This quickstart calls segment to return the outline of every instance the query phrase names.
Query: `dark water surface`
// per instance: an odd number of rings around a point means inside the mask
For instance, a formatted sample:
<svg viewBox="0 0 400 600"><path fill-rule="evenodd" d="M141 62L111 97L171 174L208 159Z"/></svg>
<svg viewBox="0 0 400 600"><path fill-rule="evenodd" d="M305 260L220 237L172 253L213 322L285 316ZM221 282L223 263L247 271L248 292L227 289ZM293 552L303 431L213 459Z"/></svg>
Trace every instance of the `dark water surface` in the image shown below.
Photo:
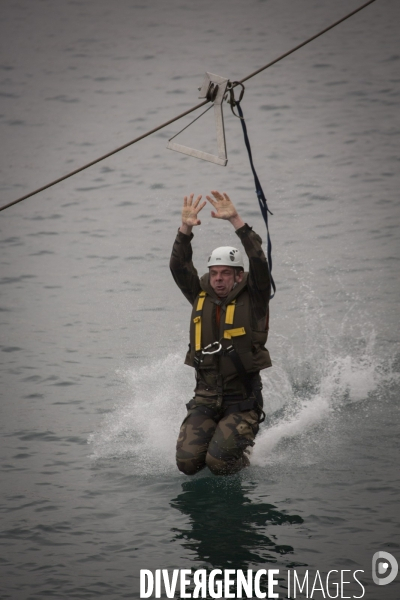
<svg viewBox="0 0 400 600"><path fill-rule="evenodd" d="M263 374L267 418L257 439L249 470L222 480L205 471L189 480L177 472L174 462L175 439L194 385L192 371L183 365L191 309L170 278L168 261L184 194L227 190L246 221L266 239L238 120L224 109L229 163L223 168L165 150L167 140L194 117L188 117L63 183L0 214L1 493L0 599L139 598L139 569L279 569L279 598L287 597L287 569L326 575L331 570L346 570L349 581L340 597L361 597L362 589L350 575L357 570L368 600L399 600L399 578L384 587L372 583L372 555L383 550L400 560L399 517L399 278L400 4L394 0L379 0L334 30L247 83L243 103L256 166L272 211L271 228L277 294L271 305L270 350L274 367ZM359 6L355 0L167 1L3 1L0 14L0 136L1 205L6 203L140 135L197 103L197 91L206 70L238 80ZM220 243L236 245L237 239L228 223L212 221L206 208L193 242L197 268L203 273L209 251ZM214 153L216 149L212 111L181 135L181 142ZM297 593L297 597L329 598L326 592Z"/></svg>

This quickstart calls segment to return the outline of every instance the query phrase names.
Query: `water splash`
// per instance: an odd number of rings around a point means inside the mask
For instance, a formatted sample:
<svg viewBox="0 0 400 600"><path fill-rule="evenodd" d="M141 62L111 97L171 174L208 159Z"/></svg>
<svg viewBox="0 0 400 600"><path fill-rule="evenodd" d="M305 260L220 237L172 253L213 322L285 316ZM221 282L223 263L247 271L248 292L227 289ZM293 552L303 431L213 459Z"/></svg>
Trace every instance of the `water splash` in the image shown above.
<svg viewBox="0 0 400 600"><path fill-rule="evenodd" d="M146 366L135 369L122 370L118 372L129 392L129 397L115 405L115 410L106 416L99 430L91 435L88 440L93 448L92 458L97 459L128 458L135 473L155 475L165 473L176 472L175 459L175 445L180 425L186 413L185 405L189 399L194 386L193 375L190 369L184 367L182 358L183 354L171 353L164 358L153 362Z"/></svg>
<svg viewBox="0 0 400 600"><path fill-rule="evenodd" d="M336 416L348 406L387 394L387 383L394 380L390 362L377 347L375 334L367 314L363 314L356 299L347 298L346 310L341 321L330 332L323 306L309 285L303 282L300 287L302 307L292 338L282 336L278 343L277 357L271 373L262 374L268 426L258 436L251 464L263 466L290 461L305 464L317 461L323 451L324 438L331 445L331 433L339 440L341 434ZM307 451L314 444L311 452Z"/></svg>
<svg viewBox="0 0 400 600"><path fill-rule="evenodd" d="M380 393L380 389L392 378L392 374L378 355L374 333L369 327L368 337L364 335L364 328L343 322L334 333L328 331L319 310L307 310L304 329L307 333L307 344L290 344L282 334L273 368L263 372L264 396L267 419L258 436L251 463L260 467L295 459L305 465L317 459L323 449L319 447L311 453L307 451L312 441L321 446L321 429L326 434L335 424L335 415L348 405L367 400ZM106 416L98 431L89 437L94 459L128 459L130 471L142 475L177 474L175 463L175 445L180 424L186 413L185 404L191 398L194 384L193 371L182 364L183 348L181 352L168 354L165 358L151 361L141 368L121 370L119 374L128 397L117 400L114 411ZM288 448L292 442L296 447Z"/></svg>
<svg viewBox="0 0 400 600"><path fill-rule="evenodd" d="M336 415L347 405L368 400L378 392L383 380L378 360L374 356L373 347L368 344L365 352L359 355L333 356L324 363L321 359L312 370L309 361L304 362L303 379L299 378L299 365L295 364L293 369L288 365L280 370L278 378L272 373L270 379L264 378L264 393L267 411L269 407L268 397L274 393L274 406L281 405L280 409L267 413L267 425L258 436L251 463L262 466L278 462L292 461L295 455L296 461L305 464L318 460L322 450L321 439L334 429L337 437L336 422ZM318 440L319 449L310 456L306 449L313 441L313 437ZM287 447L288 442L295 440L300 443L304 437L303 449L298 444L292 453ZM284 386L278 387L276 379L284 382Z"/></svg>

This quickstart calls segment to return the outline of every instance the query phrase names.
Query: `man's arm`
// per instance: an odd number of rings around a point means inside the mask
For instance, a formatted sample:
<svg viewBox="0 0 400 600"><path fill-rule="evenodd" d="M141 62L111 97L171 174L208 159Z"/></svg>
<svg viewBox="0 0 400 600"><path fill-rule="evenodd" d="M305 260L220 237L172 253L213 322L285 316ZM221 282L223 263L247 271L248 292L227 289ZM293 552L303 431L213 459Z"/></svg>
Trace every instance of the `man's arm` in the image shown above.
<svg viewBox="0 0 400 600"><path fill-rule="evenodd" d="M191 239L193 238L192 227L202 224L198 218L198 214L206 204L204 201L200 206L201 194L193 204L193 193L189 197L185 196L182 211L182 223L178 231L173 247L170 262L170 267L174 280L192 306L201 289L199 278L192 261L192 253Z"/></svg>
<svg viewBox="0 0 400 600"><path fill-rule="evenodd" d="M261 295L265 303L268 304L271 292L271 282L269 266L266 257L262 248L262 241L259 235L252 230L246 223L244 226L236 230L236 233L240 239L248 257L249 261L249 267L248 286L251 291L257 290Z"/></svg>
<svg viewBox="0 0 400 600"><path fill-rule="evenodd" d="M271 287L270 273L268 263L262 248L262 240L240 217L235 207L226 193L222 194L216 191L212 191L213 198L207 195L207 200L211 203L217 212L212 211L212 217L227 220L234 226L235 230L243 245L249 260L249 265L248 288L250 293L254 300L254 305L260 307L261 313L269 303Z"/></svg>

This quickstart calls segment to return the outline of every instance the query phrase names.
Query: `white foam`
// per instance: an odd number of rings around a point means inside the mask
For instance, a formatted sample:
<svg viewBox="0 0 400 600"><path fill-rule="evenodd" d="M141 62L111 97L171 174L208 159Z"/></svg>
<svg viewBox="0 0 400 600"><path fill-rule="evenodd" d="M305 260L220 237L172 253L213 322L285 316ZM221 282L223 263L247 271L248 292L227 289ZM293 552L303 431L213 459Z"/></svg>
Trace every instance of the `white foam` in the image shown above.
<svg viewBox="0 0 400 600"><path fill-rule="evenodd" d="M318 313L308 319L309 344L301 347L301 355L296 354L296 348L290 347L286 353L282 355L281 362L263 376L265 406L267 414L281 406L280 411L273 415L272 424L258 435L252 458L252 464L263 466L288 459L293 460L293 454L282 451L282 445L296 438L298 442L304 433L303 456L295 455L297 460L309 463L310 457L307 453L306 448L315 433L315 438L320 447L325 436L320 436L321 427L327 431L334 422L334 413L347 405L369 400L388 379L392 381L392 375L385 374L382 368L383 360L376 355L374 331L371 331L366 339L361 335L357 338L345 338L341 330L335 335L330 334L324 329ZM295 447L297 452L303 452L301 443ZM315 454L316 459L322 450L321 446ZM351 353L346 353L346 348L351 345ZM335 430L335 436L340 436L340 431Z"/></svg>
<svg viewBox="0 0 400 600"><path fill-rule="evenodd" d="M106 416L99 430L90 436L89 441L93 447L92 459L114 458L129 458L134 472L142 474L154 474L175 471L175 446L180 424L186 413L185 405L190 397L190 391L194 386L193 376L190 369L184 367L181 354L169 354L165 359L157 360L147 366L118 372L130 389L128 399L116 403L114 411Z"/></svg>
<svg viewBox="0 0 400 600"><path fill-rule="evenodd" d="M270 420L269 426L263 426L257 438L251 464L263 467L270 464L286 460L288 455L281 448L289 440L301 441L301 435L306 434L307 444L320 427L329 427L334 411L347 404L367 400L382 382L383 375L375 355L373 334L353 349L351 354L341 353L342 344L339 338L327 338L327 333L320 330L306 356L302 347L301 356L297 356L294 347L280 359L275 360L273 368L263 372L265 410ZM128 458L131 472L143 475L165 473L177 473L175 462L175 446L180 424L186 413L185 405L191 397L194 384L193 370L183 366L182 357L185 350L169 354L165 358L151 361L147 366L119 371L124 388L128 393L127 398L117 398L114 411L106 416L98 431L91 435L89 441L93 446L93 459ZM321 443L321 438L316 434L317 443ZM304 447L304 461L308 460ZM325 352L319 351L322 344Z"/></svg>
<svg viewBox="0 0 400 600"><path fill-rule="evenodd" d="M278 457L274 455L274 451L281 441L300 436L317 424L328 418L331 411L329 403L327 399L318 395L309 401L303 401L295 415L289 417L286 415L276 424L262 431L257 440L252 457L252 464L259 466L265 466L271 462L275 462Z"/></svg>

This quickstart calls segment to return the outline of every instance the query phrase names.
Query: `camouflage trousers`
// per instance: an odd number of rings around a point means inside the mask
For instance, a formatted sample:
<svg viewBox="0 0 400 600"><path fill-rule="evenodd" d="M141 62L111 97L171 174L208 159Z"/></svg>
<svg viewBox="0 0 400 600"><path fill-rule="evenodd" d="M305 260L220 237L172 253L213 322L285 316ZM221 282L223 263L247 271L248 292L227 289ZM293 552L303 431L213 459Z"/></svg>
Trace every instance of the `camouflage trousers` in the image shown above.
<svg viewBox="0 0 400 600"><path fill-rule="evenodd" d="M189 409L186 417L181 426L176 449L176 458L178 469L188 475L193 475L206 466L216 475L228 475L238 472L244 467L249 465L249 461L243 450L254 445L254 440L259 428L259 415L256 410L248 410L241 412L231 412L224 417L224 410L210 404L204 405L200 404Z"/></svg>

